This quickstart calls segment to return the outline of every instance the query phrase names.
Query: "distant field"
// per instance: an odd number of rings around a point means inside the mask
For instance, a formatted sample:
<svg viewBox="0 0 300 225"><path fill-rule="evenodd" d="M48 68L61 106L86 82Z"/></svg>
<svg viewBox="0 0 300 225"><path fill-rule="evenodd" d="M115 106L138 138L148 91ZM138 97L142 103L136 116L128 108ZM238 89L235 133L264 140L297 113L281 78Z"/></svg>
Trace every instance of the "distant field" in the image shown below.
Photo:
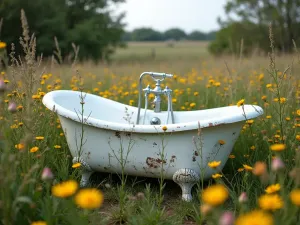
<svg viewBox="0 0 300 225"><path fill-rule="evenodd" d="M131 42L127 43L127 47L118 49L116 53L113 58L114 59L120 62L136 61L155 60L161 61L162 60L172 60L179 59L190 60L197 59L201 56L208 54L207 48L209 43L208 41L180 41L176 42Z"/></svg>

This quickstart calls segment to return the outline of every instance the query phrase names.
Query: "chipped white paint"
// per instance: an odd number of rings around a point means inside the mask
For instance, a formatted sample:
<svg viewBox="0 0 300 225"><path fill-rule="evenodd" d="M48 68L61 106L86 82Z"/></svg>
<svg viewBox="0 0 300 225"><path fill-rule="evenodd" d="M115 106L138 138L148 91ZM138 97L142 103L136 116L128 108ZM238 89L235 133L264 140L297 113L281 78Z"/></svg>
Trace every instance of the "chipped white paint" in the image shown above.
<svg viewBox="0 0 300 225"><path fill-rule="evenodd" d="M221 161L220 170L223 168L234 145L246 118L253 119L264 113L260 106L247 105L243 107L231 106L195 111L174 111L175 124L163 124L167 117L167 112L156 113L151 110L147 110L145 125L134 125L137 113L137 108L123 104L91 94L86 94L85 99L83 122L84 120L83 147L79 153L82 125L81 120L80 92L61 90L48 92L43 99L44 106L57 113L66 137L68 145L75 162L80 161L83 167L82 185L87 185L89 177L93 171L120 173L121 169L120 161L122 153L125 173L129 175L137 176L160 177L161 172L166 179L172 179L182 187L184 200L191 200L190 190L201 174L204 179L210 178L215 171L207 167L208 162L214 160ZM150 121L153 117L157 117L162 121L162 125L150 125ZM188 174L192 175L192 180L184 178ZM162 130L163 125L167 125L167 131ZM225 144L221 145L218 140L224 140ZM201 129L201 137L198 131L199 124ZM144 115L143 110L140 115Z"/></svg>

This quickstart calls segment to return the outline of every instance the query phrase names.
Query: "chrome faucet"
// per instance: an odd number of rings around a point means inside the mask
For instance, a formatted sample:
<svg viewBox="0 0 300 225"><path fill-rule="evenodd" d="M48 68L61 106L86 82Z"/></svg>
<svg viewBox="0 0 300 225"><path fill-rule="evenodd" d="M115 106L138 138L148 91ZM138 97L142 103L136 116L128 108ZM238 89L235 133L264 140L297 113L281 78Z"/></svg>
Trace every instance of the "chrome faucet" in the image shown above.
<svg viewBox="0 0 300 225"><path fill-rule="evenodd" d="M154 112L157 113L161 112L161 95L163 94L167 96L168 100L168 115L167 120L167 124L169 119L169 114L171 114L172 122L173 124L174 122L174 118L172 104L172 98L171 96L172 90L166 86L164 90L161 87L161 83L166 77L170 78L174 76L171 74L162 73L150 72L145 72L140 75L139 84L139 94L138 109L137 120L136 124L139 124L140 117L141 101L141 92L144 91L145 95L145 108L143 124L145 123L145 119L146 111L148 107L148 97L150 93L154 93L155 97L152 103L154 104ZM145 75L150 75L155 82L156 82L155 87L154 89L151 89L149 85L144 89L143 90L141 86L142 84L142 80Z"/></svg>

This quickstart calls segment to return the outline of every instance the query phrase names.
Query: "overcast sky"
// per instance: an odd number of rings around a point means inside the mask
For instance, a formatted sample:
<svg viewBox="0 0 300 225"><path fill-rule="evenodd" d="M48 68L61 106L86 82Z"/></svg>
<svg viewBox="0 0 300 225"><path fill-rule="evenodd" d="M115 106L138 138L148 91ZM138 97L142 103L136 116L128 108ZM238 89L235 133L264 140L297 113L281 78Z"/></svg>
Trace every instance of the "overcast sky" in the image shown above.
<svg viewBox="0 0 300 225"><path fill-rule="evenodd" d="M170 28L177 27L189 32L196 30L205 31L205 32L217 29L219 28L217 21L218 16L225 17L224 6L227 0L127 0L127 2L119 5L118 11L126 11L126 16L123 22L127 23L126 30L130 31L136 28L143 27L151 27L160 31L164 31Z"/></svg>

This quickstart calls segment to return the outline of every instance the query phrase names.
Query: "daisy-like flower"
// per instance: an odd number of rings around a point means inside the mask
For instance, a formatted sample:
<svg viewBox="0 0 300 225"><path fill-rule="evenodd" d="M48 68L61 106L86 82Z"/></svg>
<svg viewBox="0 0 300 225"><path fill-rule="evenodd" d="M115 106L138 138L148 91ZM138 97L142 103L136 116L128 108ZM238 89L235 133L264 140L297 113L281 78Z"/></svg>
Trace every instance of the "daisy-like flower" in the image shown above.
<svg viewBox="0 0 300 225"><path fill-rule="evenodd" d="M295 189L291 191L290 195L290 199L293 204L300 207L300 187L299 189Z"/></svg>
<svg viewBox="0 0 300 225"><path fill-rule="evenodd" d="M245 99L242 99L237 102L237 106L239 107L243 105L244 105Z"/></svg>
<svg viewBox="0 0 300 225"><path fill-rule="evenodd" d="M81 163L79 162L75 163L72 165L72 168L79 168L81 165Z"/></svg>
<svg viewBox="0 0 300 225"><path fill-rule="evenodd" d="M274 225L274 220L272 216L268 213L262 210L255 210L247 213L243 214L242 214L236 219L235 224L236 225L253 225L257 224L268 225Z"/></svg>
<svg viewBox="0 0 300 225"><path fill-rule="evenodd" d="M34 148L33 146L30 150L31 153L37 152L39 149L36 145Z"/></svg>
<svg viewBox="0 0 300 225"><path fill-rule="evenodd" d="M65 181L61 183L57 184L53 186L52 187L51 192L52 190L52 195L61 198L66 198L71 196L76 192L78 188L78 184L77 182L73 180L68 180L70 181Z"/></svg>
<svg viewBox="0 0 300 225"><path fill-rule="evenodd" d="M223 140L218 140L218 142L220 145L224 145L226 142Z"/></svg>
<svg viewBox="0 0 300 225"><path fill-rule="evenodd" d="M214 169L218 167L221 163L221 161L211 161L213 162L209 162L208 165L209 167Z"/></svg>
<svg viewBox="0 0 300 225"><path fill-rule="evenodd" d="M282 208L284 204L282 198L277 194L268 194L264 195L263 194L260 198L259 196L258 202L261 209L266 210L274 211Z"/></svg>
<svg viewBox="0 0 300 225"><path fill-rule="evenodd" d="M217 179L223 177L221 174L217 173L215 174L213 174L212 177L213 179Z"/></svg>
<svg viewBox="0 0 300 225"><path fill-rule="evenodd" d="M213 185L205 189L202 193L202 201L206 204L213 206L217 206L223 204L227 199L229 195L229 193L227 189L224 185L218 184L217 185Z"/></svg>
<svg viewBox="0 0 300 225"><path fill-rule="evenodd" d="M267 194L272 194L278 192L280 189L280 184L276 183L278 184L274 184L269 186L265 189L265 191Z"/></svg>
<svg viewBox="0 0 300 225"><path fill-rule="evenodd" d="M38 136L34 139L39 140L44 140L44 137L42 136Z"/></svg>
<svg viewBox="0 0 300 225"><path fill-rule="evenodd" d="M275 144L270 146L270 150L275 151L281 151L285 150L286 147L285 144Z"/></svg>
<svg viewBox="0 0 300 225"><path fill-rule="evenodd" d="M248 165L244 164L243 166L245 170L250 171L254 170L252 169L254 168Z"/></svg>
<svg viewBox="0 0 300 225"><path fill-rule="evenodd" d="M75 199L75 203L80 207L84 209L94 209L99 208L102 204L104 199L103 195L101 191L95 188L85 188L87 189L82 189L76 194Z"/></svg>

